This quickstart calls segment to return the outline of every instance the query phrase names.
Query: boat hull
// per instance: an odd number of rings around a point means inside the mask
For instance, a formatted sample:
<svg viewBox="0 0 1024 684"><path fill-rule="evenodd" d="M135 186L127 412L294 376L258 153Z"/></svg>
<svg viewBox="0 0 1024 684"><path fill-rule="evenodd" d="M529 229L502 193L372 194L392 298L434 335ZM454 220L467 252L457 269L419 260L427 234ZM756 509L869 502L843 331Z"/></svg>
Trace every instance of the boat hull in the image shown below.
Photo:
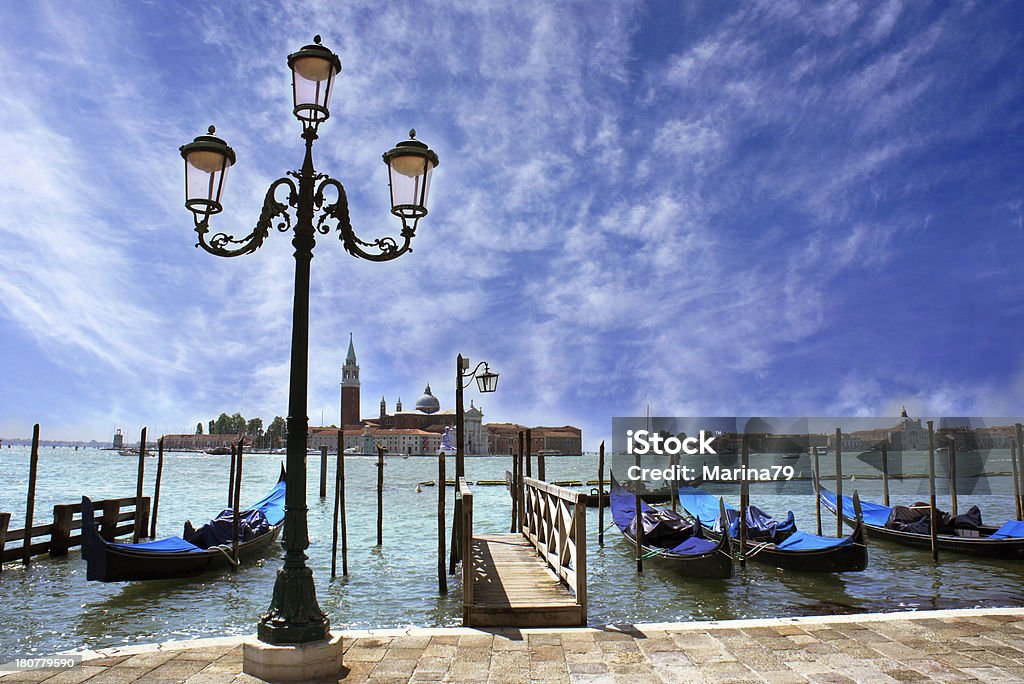
<svg viewBox="0 0 1024 684"><path fill-rule="evenodd" d="M1024 560L1024 538L992 539L984 537L960 537L940 534L936 536L937 550L981 557L1015 560ZM931 536L896 530L872 524L864 523L870 537L911 547L931 550ZM819 498L823 506L835 515L836 510L834 505L819 492ZM996 528L986 527L981 529L991 534ZM848 525L854 522L844 514L844 520Z"/></svg>

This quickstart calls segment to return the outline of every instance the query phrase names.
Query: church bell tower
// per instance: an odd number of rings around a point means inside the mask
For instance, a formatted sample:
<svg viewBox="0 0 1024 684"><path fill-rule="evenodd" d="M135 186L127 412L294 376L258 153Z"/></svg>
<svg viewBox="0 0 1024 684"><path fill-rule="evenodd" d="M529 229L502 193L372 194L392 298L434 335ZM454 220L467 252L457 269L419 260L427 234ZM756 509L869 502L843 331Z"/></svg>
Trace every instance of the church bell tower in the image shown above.
<svg viewBox="0 0 1024 684"><path fill-rule="evenodd" d="M357 362L351 332L350 339L346 360L342 368L341 393L341 419L342 427L361 424L360 413L360 392L359 369Z"/></svg>

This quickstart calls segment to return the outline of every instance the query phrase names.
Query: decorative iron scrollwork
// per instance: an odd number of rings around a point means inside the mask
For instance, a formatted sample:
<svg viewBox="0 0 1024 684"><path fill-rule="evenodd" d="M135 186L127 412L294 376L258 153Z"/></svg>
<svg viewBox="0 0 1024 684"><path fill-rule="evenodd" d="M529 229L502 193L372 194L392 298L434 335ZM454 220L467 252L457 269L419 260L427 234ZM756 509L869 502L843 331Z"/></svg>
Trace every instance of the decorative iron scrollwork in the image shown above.
<svg viewBox="0 0 1024 684"><path fill-rule="evenodd" d="M316 191L314 199L315 208L323 212L316 224L316 231L325 234L329 231L329 220L337 221L337 226L344 249L354 256L368 260L380 262L392 260L411 250L411 241L415 234L414 228L410 228L403 218L402 245L394 237L386 236L370 242L365 241L356 236L351 225L346 191L339 181L325 176ZM338 195L334 201L328 203L325 197L326 188L333 188Z"/></svg>
<svg viewBox="0 0 1024 684"><path fill-rule="evenodd" d="M251 233L246 237L238 239L224 233L217 233L207 239L207 235L210 231L208 217L195 225L199 240L196 245L217 256L228 257L238 256L254 252L262 245L274 223L276 217L283 219L276 226L279 231L285 232L291 229L291 218L288 212L289 206L296 207L298 203L298 193L295 185L289 178L280 178L271 184L267 192L259 220ZM276 193L283 185L288 187L287 203L276 200ZM237 248L230 247L237 244Z"/></svg>

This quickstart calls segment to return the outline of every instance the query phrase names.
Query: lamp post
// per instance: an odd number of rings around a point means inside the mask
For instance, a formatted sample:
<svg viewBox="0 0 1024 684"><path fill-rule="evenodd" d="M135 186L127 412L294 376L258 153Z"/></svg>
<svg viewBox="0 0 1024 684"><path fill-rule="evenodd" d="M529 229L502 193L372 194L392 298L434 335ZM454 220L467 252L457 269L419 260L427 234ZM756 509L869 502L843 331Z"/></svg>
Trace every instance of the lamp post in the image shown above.
<svg viewBox="0 0 1024 684"><path fill-rule="evenodd" d="M376 261L390 261L410 251L418 220L427 214L426 203L432 171L439 163L437 155L410 132L410 138L382 155L388 167L392 213L402 220L401 243L389 235L368 243L357 237L350 223L347 196L342 183L314 169L312 149L320 125L330 117L328 106L341 65L338 56L320 44L320 35L313 42L287 57L293 80L294 115L301 122L305 151L302 167L273 182L266 193L262 212L251 234L240 239L223 233L210 234L210 218L221 212L225 176L237 157L210 125L209 133L180 148L186 171L186 206L193 214L199 247L219 257L233 257L257 251L274 226L282 233L292 229L295 263L294 298L286 446L287 480L284 526L284 565L278 572L270 605L259 621L257 638L268 644L303 644L329 638L329 620L317 603L311 569L307 568L305 550L309 547L306 500L306 457L310 265L316 234L326 235L337 229L343 248L355 257ZM294 227L288 209L295 211Z"/></svg>
<svg viewBox="0 0 1024 684"><path fill-rule="evenodd" d="M463 392L473 379L477 380L478 389L483 393L495 392L499 374L490 371L487 362L479 362L473 371L469 371L469 359L464 357L460 353L457 357L456 380L456 488L459 478L465 475L464 463L465 453L464 401ZM454 510L454 517L449 572L453 575L455 564L462 558L461 539L461 499L456 495Z"/></svg>

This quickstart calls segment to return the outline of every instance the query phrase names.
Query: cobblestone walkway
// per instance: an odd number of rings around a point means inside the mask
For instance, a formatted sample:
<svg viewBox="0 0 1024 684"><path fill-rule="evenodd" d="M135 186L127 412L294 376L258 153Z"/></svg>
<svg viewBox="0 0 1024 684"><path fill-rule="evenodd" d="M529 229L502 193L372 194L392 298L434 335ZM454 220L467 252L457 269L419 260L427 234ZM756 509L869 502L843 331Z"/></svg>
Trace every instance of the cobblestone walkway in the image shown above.
<svg viewBox="0 0 1024 684"><path fill-rule="evenodd" d="M338 680L344 682L532 682L872 682L945 681L1024 682L1024 609L996 609L677 624L664 624L561 630L524 630L418 629L345 633L345 669ZM217 683L261 681L242 674L242 639L217 639L85 652L83 663L72 669L17 672L0 677L2 684L30 681L55 683L160 682Z"/></svg>

